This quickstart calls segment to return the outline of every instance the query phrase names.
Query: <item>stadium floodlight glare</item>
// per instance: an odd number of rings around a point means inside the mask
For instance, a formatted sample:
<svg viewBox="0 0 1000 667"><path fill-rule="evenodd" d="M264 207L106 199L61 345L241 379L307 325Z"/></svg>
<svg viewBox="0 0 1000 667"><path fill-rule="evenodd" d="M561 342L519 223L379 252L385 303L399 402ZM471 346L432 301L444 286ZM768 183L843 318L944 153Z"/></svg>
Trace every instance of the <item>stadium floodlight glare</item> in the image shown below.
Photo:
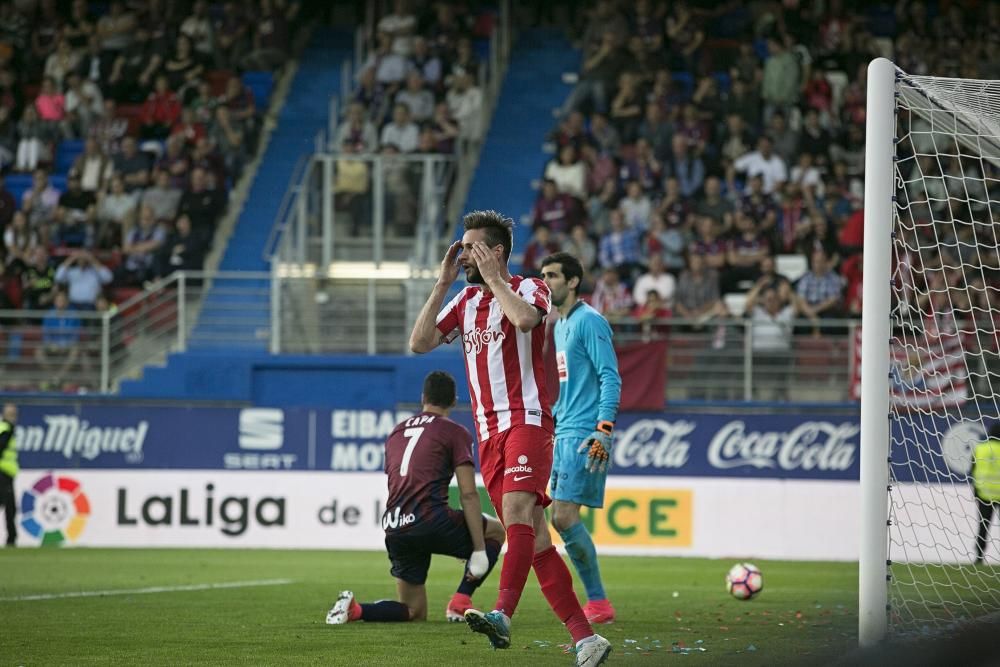
<svg viewBox="0 0 1000 667"><path fill-rule="evenodd" d="M972 490L973 448L999 416L1000 370L996 326L1000 319L1000 293L992 283L1000 273L1000 82L909 75L882 57L868 67L865 172L861 412L861 520L859 586L859 642L868 646L889 635L941 632L1000 610L1000 568L974 565L979 517ZM996 541L987 546L987 561L996 557Z"/></svg>

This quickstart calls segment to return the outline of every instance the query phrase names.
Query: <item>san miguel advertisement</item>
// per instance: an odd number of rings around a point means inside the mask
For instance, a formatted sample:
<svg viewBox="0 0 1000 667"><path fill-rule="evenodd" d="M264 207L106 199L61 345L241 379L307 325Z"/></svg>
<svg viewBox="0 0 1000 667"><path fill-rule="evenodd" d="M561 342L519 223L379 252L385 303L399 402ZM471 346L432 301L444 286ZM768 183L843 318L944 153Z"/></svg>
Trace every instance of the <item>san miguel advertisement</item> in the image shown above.
<svg viewBox="0 0 1000 667"><path fill-rule="evenodd" d="M399 410L322 410L259 408L210 408L71 406L23 406L16 432L22 465L27 468L74 469L185 469L212 470L377 472L383 469L383 442L395 424L413 413ZM617 422L612 471L614 475L830 480L858 480L860 425L857 415L809 414L717 414L674 412L624 413ZM919 433L899 424L894 426L893 474L898 481L926 480L964 481L972 446L983 436L980 424L957 417L934 417L921 421ZM469 411L458 410L452 417L472 430ZM917 470L905 462L924 461Z"/></svg>

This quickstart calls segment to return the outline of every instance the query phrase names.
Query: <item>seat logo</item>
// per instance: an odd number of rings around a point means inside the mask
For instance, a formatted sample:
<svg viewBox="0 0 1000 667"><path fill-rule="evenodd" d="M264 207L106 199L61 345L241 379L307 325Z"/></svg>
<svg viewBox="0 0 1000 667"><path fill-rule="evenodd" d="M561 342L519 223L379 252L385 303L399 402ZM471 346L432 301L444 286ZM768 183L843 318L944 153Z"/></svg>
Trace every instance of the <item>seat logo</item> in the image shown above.
<svg viewBox="0 0 1000 667"><path fill-rule="evenodd" d="M239 419L239 445L241 449L252 450L277 450L283 447L283 410L266 408L248 408L240 410Z"/></svg>

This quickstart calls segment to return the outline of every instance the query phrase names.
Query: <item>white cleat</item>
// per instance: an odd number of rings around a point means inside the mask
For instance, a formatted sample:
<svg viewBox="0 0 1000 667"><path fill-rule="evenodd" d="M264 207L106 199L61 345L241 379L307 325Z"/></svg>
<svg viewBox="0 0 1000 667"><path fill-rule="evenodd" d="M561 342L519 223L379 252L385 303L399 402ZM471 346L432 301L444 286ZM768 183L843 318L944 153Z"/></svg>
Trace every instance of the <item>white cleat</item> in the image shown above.
<svg viewBox="0 0 1000 667"><path fill-rule="evenodd" d="M612 651L612 646L610 642L600 635L595 634L576 643L576 663L578 667L586 666L589 667L603 664L607 659Z"/></svg>
<svg viewBox="0 0 1000 667"><path fill-rule="evenodd" d="M341 624L345 624L349 622L349 613L354 601L354 595L352 591L346 590L340 593L335 603L326 616L326 624L334 625Z"/></svg>

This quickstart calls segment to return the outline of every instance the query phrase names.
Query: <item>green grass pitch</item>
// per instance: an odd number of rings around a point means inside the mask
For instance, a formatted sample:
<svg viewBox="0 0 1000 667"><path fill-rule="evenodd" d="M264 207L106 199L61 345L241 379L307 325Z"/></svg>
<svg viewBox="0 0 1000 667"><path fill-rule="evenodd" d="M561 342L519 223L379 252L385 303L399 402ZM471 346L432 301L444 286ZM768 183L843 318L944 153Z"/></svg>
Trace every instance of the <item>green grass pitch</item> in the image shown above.
<svg viewBox="0 0 1000 667"><path fill-rule="evenodd" d="M384 553L257 550L116 550L112 549L0 549L0 603L4 625L0 640L0 664L7 665L463 665L570 665L574 659L560 648L570 636L547 607L532 574L513 624L511 650L493 652L485 638L444 620L444 607L462 572L458 561L438 557L427 580L431 619L425 623L324 625L325 614L340 589L351 588L362 601L394 597L395 589ZM731 598L723 588L730 560L642 557L602 557L603 575L619 615L618 622L597 629L615 644L611 663L772 665L805 662L820 663L855 647L857 619L857 564L757 561L766 581L763 593L747 603ZM290 584L253 587L27 600L15 599L31 595L151 588L289 578ZM494 572L473 599L486 608L495 601L498 572Z"/></svg>

